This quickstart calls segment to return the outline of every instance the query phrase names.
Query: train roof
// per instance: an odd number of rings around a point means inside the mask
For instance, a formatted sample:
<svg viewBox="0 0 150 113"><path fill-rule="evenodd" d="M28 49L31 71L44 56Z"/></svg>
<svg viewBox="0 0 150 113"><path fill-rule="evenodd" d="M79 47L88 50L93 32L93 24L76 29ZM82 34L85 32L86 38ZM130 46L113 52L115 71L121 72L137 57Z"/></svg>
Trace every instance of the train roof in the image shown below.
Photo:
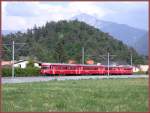
<svg viewBox="0 0 150 113"><path fill-rule="evenodd" d="M96 65L91 64L93 65L89 64L73 64L59 63L42 63L42 65L58 65L71 66L97 66L106 67L109 65L97 65L95 64ZM132 66L128 65L121 65L113 66L115 65L111 65L108 67L121 67L132 68Z"/></svg>
<svg viewBox="0 0 150 113"><path fill-rule="evenodd" d="M95 64L96 65L91 64L93 65L89 64L72 64L60 63L42 63L42 65L61 65L74 66L105 66L103 65L97 65Z"/></svg>

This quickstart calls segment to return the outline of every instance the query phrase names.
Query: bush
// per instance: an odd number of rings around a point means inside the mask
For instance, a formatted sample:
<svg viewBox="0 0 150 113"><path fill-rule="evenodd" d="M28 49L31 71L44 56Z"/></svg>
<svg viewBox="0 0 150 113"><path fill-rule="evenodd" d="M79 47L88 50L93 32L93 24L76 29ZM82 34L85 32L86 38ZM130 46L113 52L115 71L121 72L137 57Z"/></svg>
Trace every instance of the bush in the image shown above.
<svg viewBox="0 0 150 113"><path fill-rule="evenodd" d="M2 76L5 77L3 76L7 77L12 75L12 69L10 68L2 68Z"/></svg>
<svg viewBox="0 0 150 113"><path fill-rule="evenodd" d="M26 68L22 69L24 68L15 68L15 76L19 77L20 75L20 77L23 76L39 76L40 74L39 73L40 69L38 68L33 67L30 67ZM4 77L8 77L12 76L12 69L10 68L3 68L2 71L2 76Z"/></svg>
<svg viewBox="0 0 150 113"><path fill-rule="evenodd" d="M30 58L28 64L27 62L27 67L34 67L34 62L32 58Z"/></svg>
<svg viewBox="0 0 150 113"><path fill-rule="evenodd" d="M142 74L140 75L144 74L147 74L147 72L141 71L137 71L139 72L134 72L134 74L138 74L138 75Z"/></svg>

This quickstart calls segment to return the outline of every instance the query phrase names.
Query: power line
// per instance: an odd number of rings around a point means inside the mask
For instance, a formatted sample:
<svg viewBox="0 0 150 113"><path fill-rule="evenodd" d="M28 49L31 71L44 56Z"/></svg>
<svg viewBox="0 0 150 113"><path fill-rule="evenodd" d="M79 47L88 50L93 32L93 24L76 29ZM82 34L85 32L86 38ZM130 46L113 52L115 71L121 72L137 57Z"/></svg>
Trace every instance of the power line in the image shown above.
<svg viewBox="0 0 150 113"><path fill-rule="evenodd" d="M133 59L132 52L130 55L131 59L130 57L131 61L129 62L131 62L131 66L133 66Z"/></svg>
<svg viewBox="0 0 150 113"><path fill-rule="evenodd" d="M14 64L15 52L15 44L18 45L25 45L25 43L15 43L13 40L12 45L12 78L16 77L15 76L14 69L15 71Z"/></svg>
<svg viewBox="0 0 150 113"><path fill-rule="evenodd" d="M100 55L97 57L100 57L104 59L106 59L107 56L107 68L108 72L107 70L108 74L107 72L108 78L110 75L110 71L109 73L110 68L109 70L110 64L110 57L113 57L117 55L110 55L109 51L107 54L108 55ZM92 56L92 57L96 57L97 56Z"/></svg>
<svg viewBox="0 0 150 113"><path fill-rule="evenodd" d="M20 50L21 50L21 48L26 44L24 43L15 43L13 39L12 44L0 44L3 45L12 45L12 78L16 77L15 76L15 72L14 74L15 69L14 67L15 53L15 45L24 45L16 51L16 52ZM5 51L4 49L3 51Z"/></svg>
<svg viewBox="0 0 150 113"><path fill-rule="evenodd" d="M12 78L14 78L14 40L12 43Z"/></svg>
<svg viewBox="0 0 150 113"><path fill-rule="evenodd" d="M82 47L82 64L84 64L84 47Z"/></svg>

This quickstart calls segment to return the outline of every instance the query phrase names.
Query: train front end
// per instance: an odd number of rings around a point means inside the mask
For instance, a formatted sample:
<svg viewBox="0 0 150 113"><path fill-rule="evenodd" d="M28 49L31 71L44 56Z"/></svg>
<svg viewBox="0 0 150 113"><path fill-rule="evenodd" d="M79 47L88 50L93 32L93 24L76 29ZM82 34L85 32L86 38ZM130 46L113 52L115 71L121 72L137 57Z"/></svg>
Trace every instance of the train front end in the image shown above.
<svg viewBox="0 0 150 113"><path fill-rule="evenodd" d="M49 75L50 73L50 64L41 64L41 68L40 73L42 75Z"/></svg>

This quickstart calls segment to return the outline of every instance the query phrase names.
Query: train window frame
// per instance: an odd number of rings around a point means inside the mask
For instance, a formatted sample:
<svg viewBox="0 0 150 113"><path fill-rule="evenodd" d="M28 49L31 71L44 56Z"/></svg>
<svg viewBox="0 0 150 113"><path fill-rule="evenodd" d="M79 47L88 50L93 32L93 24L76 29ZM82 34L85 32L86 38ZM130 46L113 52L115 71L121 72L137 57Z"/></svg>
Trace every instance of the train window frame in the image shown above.
<svg viewBox="0 0 150 113"><path fill-rule="evenodd" d="M44 70L49 69L49 66L46 66L44 65L40 68Z"/></svg>

